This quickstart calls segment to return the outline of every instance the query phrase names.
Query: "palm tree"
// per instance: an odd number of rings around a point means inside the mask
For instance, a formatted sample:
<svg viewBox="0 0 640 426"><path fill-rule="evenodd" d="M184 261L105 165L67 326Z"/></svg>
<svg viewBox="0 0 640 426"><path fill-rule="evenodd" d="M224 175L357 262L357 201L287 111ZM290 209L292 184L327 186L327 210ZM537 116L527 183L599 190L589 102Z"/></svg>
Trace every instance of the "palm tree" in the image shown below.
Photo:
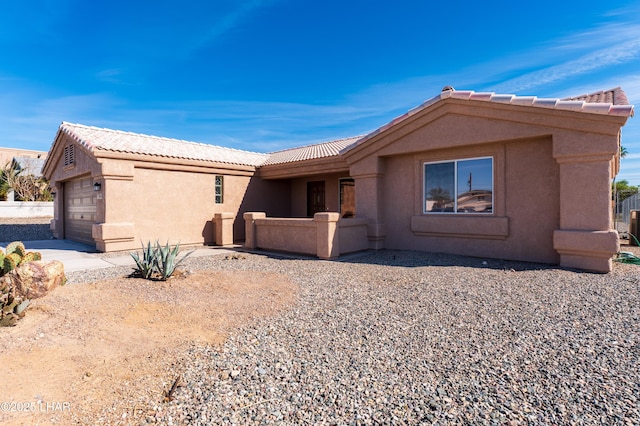
<svg viewBox="0 0 640 426"><path fill-rule="evenodd" d="M2 200L6 199L7 193L11 190L11 186L9 183L9 175L12 171L8 162L4 167L0 169L0 199Z"/></svg>
<svg viewBox="0 0 640 426"><path fill-rule="evenodd" d="M628 152L625 146L620 146L620 158L625 158L627 156Z"/></svg>

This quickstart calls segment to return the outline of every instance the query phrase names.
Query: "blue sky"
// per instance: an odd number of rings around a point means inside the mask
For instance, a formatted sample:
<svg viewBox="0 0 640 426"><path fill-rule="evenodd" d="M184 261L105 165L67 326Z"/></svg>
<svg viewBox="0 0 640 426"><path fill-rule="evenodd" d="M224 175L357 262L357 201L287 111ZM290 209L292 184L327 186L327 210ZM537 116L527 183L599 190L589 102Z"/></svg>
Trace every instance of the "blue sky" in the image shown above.
<svg viewBox="0 0 640 426"><path fill-rule="evenodd" d="M493 2L402 0L387 2L371 0L215 0L147 1L2 0L0 23L0 146L48 150L60 123L64 121L208 143L261 152L365 134L440 92L446 84L459 89L551 97L565 97L621 86L632 104L640 105L640 1L581 1ZM640 117L631 117L623 129L623 143L629 152L618 178L640 186Z"/></svg>

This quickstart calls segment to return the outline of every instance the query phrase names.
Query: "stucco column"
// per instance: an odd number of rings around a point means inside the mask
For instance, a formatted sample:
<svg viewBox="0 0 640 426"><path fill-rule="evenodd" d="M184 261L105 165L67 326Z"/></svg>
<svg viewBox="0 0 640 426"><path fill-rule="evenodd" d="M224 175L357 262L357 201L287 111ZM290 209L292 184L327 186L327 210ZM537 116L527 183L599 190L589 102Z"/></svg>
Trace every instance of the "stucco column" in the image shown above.
<svg viewBox="0 0 640 426"><path fill-rule="evenodd" d="M340 217L340 213L330 212L323 212L321 213L316 213L313 220L316 224L317 236L317 248L316 252L318 257L322 259L330 259L338 257L340 253L339 248L338 221Z"/></svg>
<svg viewBox="0 0 640 426"><path fill-rule="evenodd" d="M355 182L356 202L356 218L366 218L368 221L367 230L370 249L380 249L384 248L384 240L386 234L384 220L384 211L383 176L384 160L374 157L359 162L350 166L350 173Z"/></svg>
<svg viewBox="0 0 640 426"><path fill-rule="evenodd" d="M615 159L613 154L602 154L594 155L557 156L560 173L560 228L553 233L554 248L560 255L560 266L570 267L608 273L612 267L612 257L619 250L618 233L611 228L611 178Z"/></svg>
<svg viewBox="0 0 640 426"><path fill-rule="evenodd" d="M234 241L233 234L233 223L235 216L232 212L224 212L222 213L215 213L213 220L215 224L215 244L221 246L228 245L232 245Z"/></svg>
<svg viewBox="0 0 640 426"><path fill-rule="evenodd" d="M64 230L63 228L64 224L63 219L64 203L64 184L59 185L61 186L53 185L51 187L51 192L54 198L54 218L50 222L50 229L52 232L54 238L58 239L63 238L64 234Z"/></svg>
<svg viewBox="0 0 640 426"><path fill-rule="evenodd" d="M100 183L100 189L96 194L96 223L92 228L92 235L96 243L97 250L106 252L113 251L135 249L139 247L140 242L136 241L135 230L135 215L145 213L135 211L131 207L132 197L140 197L144 195L135 193L134 184L134 166L132 162L126 161L99 159L100 170L93 174L93 181Z"/></svg>
<svg viewBox="0 0 640 426"><path fill-rule="evenodd" d="M260 219L266 218L266 213L262 212L247 212L243 214L243 218L245 221L245 242L244 247L248 249L256 249L257 245L255 220Z"/></svg>

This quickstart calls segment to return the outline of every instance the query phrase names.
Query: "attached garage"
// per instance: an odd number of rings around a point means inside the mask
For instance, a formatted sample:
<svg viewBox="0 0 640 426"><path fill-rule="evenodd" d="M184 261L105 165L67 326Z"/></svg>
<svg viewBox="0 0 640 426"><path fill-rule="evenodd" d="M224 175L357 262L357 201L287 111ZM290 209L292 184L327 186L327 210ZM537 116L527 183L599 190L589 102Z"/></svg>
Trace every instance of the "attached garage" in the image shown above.
<svg viewBox="0 0 640 426"><path fill-rule="evenodd" d="M274 214L287 214L280 206L289 206L288 187L283 191L273 191L282 184L265 182L254 179L256 167L266 161L267 155L198 143L67 123L61 124L43 169L54 194L53 236L90 244L100 251L136 250L146 241L186 245L225 244L244 239L244 222L241 215L246 210L266 209ZM275 192L285 194L281 197L269 195Z"/></svg>
<svg viewBox="0 0 640 426"><path fill-rule="evenodd" d="M93 180L90 176L72 180L64 183L64 238L92 245L96 245L92 235L92 227L96 220L96 194L93 188Z"/></svg>

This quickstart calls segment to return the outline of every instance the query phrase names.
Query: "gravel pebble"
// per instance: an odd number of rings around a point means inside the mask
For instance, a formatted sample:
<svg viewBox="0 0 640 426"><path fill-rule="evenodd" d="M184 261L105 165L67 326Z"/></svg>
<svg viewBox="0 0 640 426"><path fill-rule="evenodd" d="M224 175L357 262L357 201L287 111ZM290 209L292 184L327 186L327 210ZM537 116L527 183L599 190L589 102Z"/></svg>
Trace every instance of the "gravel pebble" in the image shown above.
<svg viewBox="0 0 640 426"><path fill-rule="evenodd" d="M385 250L335 262L283 259L248 254L242 261L226 261L220 257L193 259L188 267L201 268L273 271L291 275L301 287L299 302L282 316L256 321L230 337L223 347L194 346L177 367L185 385L178 389L172 402L153 406L153 421L163 424L437 424L520 425L585 424L630 425L640 423L640 299L638 266L618 265L613 273L600 275L531 264L402 251Z"/></svg>
<svg viewBox="0 0 640 426"><path fill-rule="evenodd" d="M106 410L99 424L256 424L306 424L367 425L371 424L576 425L640 425L640 270L638 266L616 264L611 274L593 274L533 264L404 251L380 250L332 261L293 259L247 254L232 260L221 255L187 259L184 269L245 270L285 273L300 285L299 301L286 312L275 317L255 321L232 335L222 347L195 344L175 365L183 380L170 403L149 399L147 409L132 417ZM69 284L77 284L130 274L131 266L68 273ZM41 227L4 239L0 225L0 240L46 239Z"/></svg>
<svg viewBox="0 0 640 426"><path fill-rule="evenodd" d="M42 217L38 218L0 218L0 242L23 241L45 240L52 239L53 235L50 227L51 217Z"/></svg>

